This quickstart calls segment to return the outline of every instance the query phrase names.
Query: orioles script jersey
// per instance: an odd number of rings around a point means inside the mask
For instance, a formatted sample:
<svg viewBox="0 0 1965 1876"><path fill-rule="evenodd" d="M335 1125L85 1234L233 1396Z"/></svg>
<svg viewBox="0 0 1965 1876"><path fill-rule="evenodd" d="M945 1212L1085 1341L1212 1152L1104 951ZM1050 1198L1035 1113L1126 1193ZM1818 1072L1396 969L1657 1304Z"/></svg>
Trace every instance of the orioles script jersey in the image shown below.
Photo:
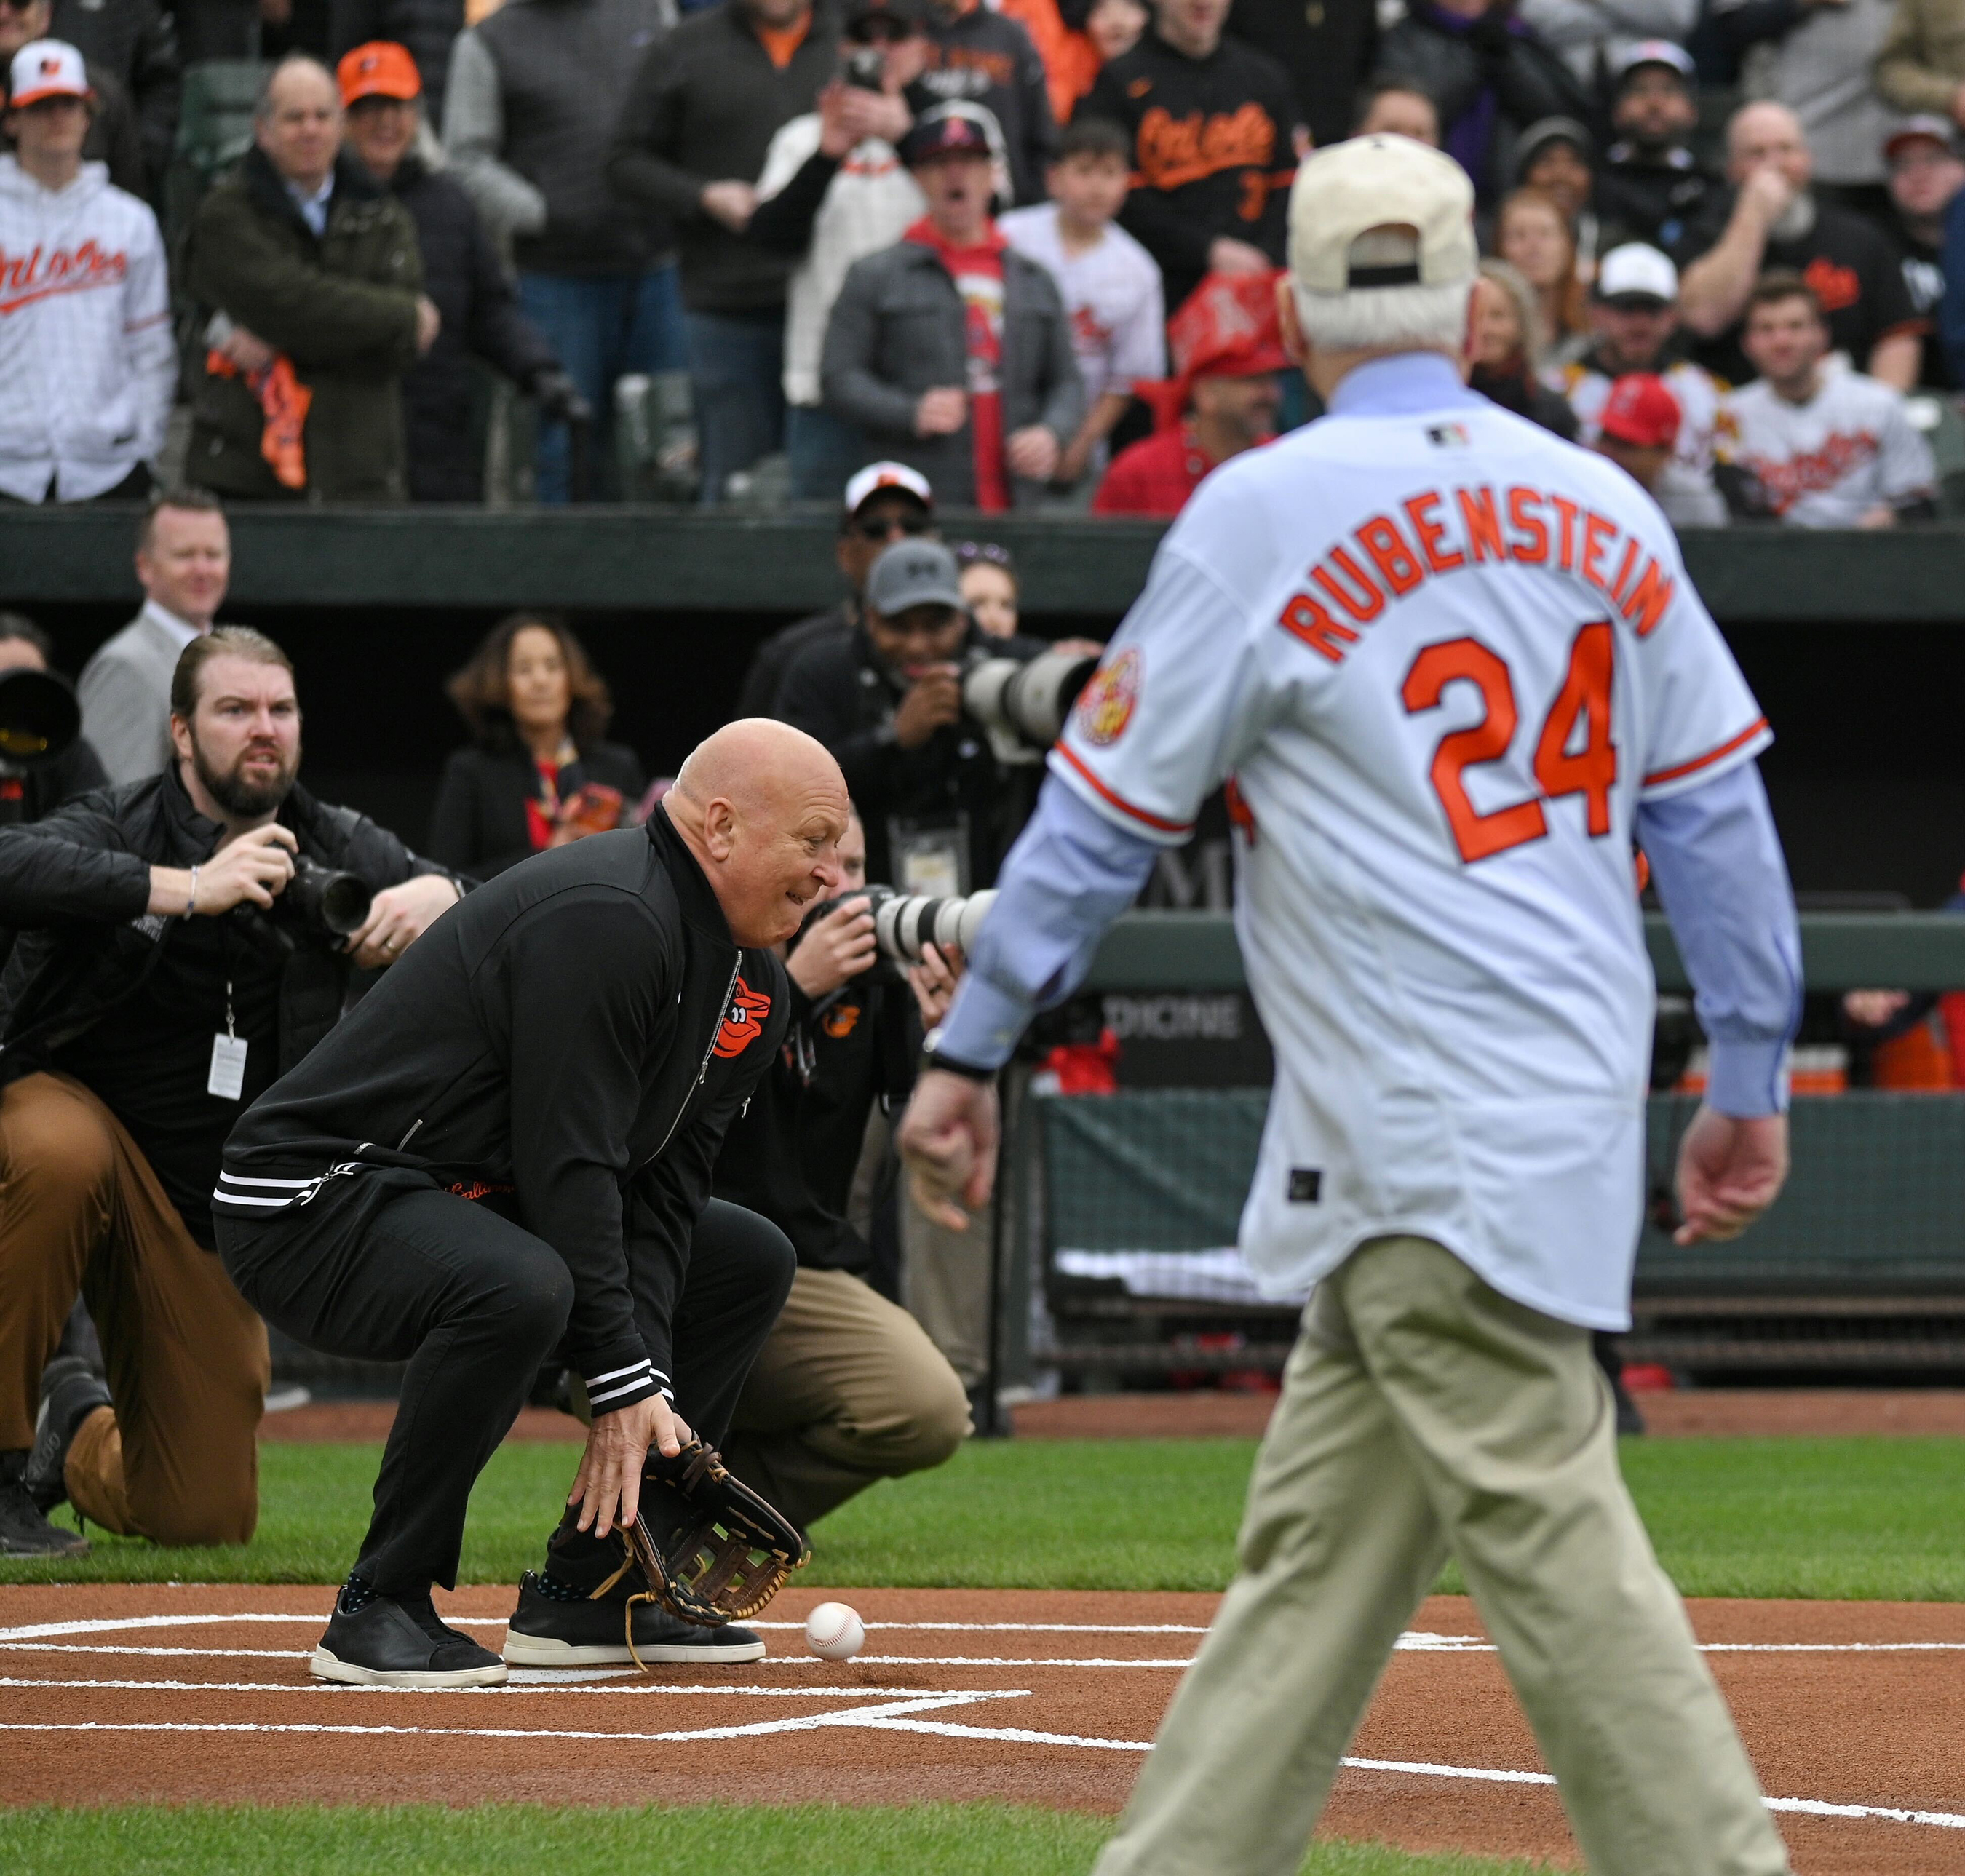
<svg viewBox="0 0 1965 1876"><path fill-rule="evenodd" d="M1230 780L1238 863L1237 928L1253 994L1275 1048L1277 1077L1240 1242L1258 1280L1277 1294L1303 1287L1374 1235L1412 1232L1442 1242L1504 1295L1579 1325L1624 1327L1639 1218L1653 987L1635 887L1632 822L1639 802L1696 787L1751 757L1770 740L1764 718L1683 569L1671 528L1619 468L1461 390L1442 365L1416 381L1439 407L1387 416L1333 415L1227 464L1206 480L1162 542L1148 582L1050 758L1053 775L1117 824L1172 845L1185 840L1208 791ZM1413 358L1365 366L1353 379L1414 385Z"/></svg>

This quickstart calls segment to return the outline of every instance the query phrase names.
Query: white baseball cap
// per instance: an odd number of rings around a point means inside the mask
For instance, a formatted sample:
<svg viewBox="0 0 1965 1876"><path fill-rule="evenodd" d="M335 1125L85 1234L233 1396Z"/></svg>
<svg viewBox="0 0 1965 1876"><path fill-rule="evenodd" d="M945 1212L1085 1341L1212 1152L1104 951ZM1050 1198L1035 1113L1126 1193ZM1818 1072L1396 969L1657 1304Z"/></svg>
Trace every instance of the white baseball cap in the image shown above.
<svg viewBox="0 0 1965 1876"><path fill-rule="evenodd" d="M50 38L29 42L16 53L11 64L8 108L21 108L48 98L65 96L88 99L93 95L81 53L72 45Z"/></svg>
<svg viewBox="0 0 1965 1876"><path fill-rule="evenodd" d="M1658 249L1642 243L1630 243L1611 249L1600 262L1594 291L1597 299L1608 300L1626 296L1645 296L1667 304L1676 300L1679 293L1678 272L1671 260Z"/></svg>
<svg viewBox="0 0 1965 1876"><path fill-rule="evenodd" d="M926 508L933 509L932 488L925 477L910 466L895 461L880 461L865 467L853 476L844 487L844 506L847 516L856 515L860 507L875 494L886 490L896 490L914 497Z"/></svg>
<svg viewBox="0 0 1965 1876"><path fill-rule="evenodd" d="M1290 270L1297 284L1308 294L1335 296L1355 289L1403 284L1444 284L1471 280L1478 271L1478 254L1472 225L1474 188L1465 171L1451 158L1409 137L1375 133L1315 150L1299 167L1291 191L1288 215ZM1354 255L1359 236L1388 230L1391 240L1376 239ZM1396 231L1412 231L1401 245Z"/></svg>

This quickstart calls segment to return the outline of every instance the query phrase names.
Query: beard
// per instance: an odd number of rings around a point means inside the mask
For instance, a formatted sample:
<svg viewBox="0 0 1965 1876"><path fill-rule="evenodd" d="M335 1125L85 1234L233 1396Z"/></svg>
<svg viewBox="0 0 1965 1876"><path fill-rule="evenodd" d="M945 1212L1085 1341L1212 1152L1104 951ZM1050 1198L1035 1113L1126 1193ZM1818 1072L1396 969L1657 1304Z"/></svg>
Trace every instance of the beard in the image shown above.
<svg viewBox="0 0 1965 1876"><path fill-rule="evenodd" d="M254 818L277 809L291 792L297 776L300 753L297 745L292 759L264 782L248 782L241 774L247 752L243 752L229 771L220 772L210 761L193 731L191 737L193 766L198 779L214 801L230 815L243 819Z"/></svg>

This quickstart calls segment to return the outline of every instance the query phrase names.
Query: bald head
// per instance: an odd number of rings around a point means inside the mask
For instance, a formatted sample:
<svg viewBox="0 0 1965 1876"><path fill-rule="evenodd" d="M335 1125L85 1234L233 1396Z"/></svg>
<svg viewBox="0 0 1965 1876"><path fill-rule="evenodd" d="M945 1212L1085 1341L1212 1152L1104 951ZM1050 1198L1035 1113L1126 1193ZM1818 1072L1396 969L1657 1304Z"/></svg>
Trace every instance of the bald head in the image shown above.
<svg viewBox="0 0 1965 1876"><path fill-rule="evenodd" d="M838 764L822 744L799 731L770 719L751 718L728 724L699 745L686 760L661 807L705 873L738 943L760 947L786 941L796 933L807 907L838 886L841 877L838 847L852 812L847 790Z"/></svg>
<svg viewBox="0 0 1965 1876"><path fill-rule="evenodd" d="M258 143L283 180L310 194L317 191L332 173L343 134L342 110L336 81L322 64L304 54L290 54L275 67L266 83L255 114L255 134Z"/></svg>
<svg viewBox="0 0 1965 1876"><path fill-rule="evenodd" d="M1736 112L1729 123L1727 137L1729 177L1737 186L1756 169L1769 165L1777 169L1794 191L1806 189L1812 178L1812 156L1800 121L1790 108L1777 103L1765 101L1748 104Z"/></svg>

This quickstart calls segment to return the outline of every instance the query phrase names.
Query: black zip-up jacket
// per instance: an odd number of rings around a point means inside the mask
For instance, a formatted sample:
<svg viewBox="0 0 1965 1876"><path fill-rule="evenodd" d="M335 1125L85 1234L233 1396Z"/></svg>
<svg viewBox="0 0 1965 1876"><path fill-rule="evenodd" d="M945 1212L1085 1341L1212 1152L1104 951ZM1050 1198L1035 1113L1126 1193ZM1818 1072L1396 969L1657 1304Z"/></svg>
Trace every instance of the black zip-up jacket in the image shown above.
<svg viewBox="0 0 1965 1876"><path fill-rule="evenodd" d="M775 132L792 118L812 111L818 91L835 75L838 50L838 22L828 10L815 8L805 37L783 69L774 66L738 0L692 13L645 54L621 112L607 169L609 181L623 197L674 217L678 226L680 288L686 307L695 312L728 313L767 311L783 307L793 258L733 232L699 207L702 188L719 179L755 182Z"/></svg>
<svg viewBox="0 0 1965 1876"><path fill-rule="evenodd" d="M574 1279L575 1297L563 1355L590 1386L603 1376L611 1412L663 1389L674 1373L671 1318L722 1135L779 1046L789 1017L784 968L770 952L738 947L709 885L663 811L642 827L595 836L535 857L487 883L419 941L319 1049L250 1108L228 1142L213 1209L219 1219L266 1220L276 1209L239 1201L289 1190L304 1204L325 1177L361 1177L368 1167L406 1168L465 1193L510 1191L518 1221L558 1251Z"/></svg>
<svg viewBox="0 0 1965 1876"><path fill-rule="evenodd" d="M195 1238L211 1241L206 1202L226 1132L240 1110L208 1093L202 1049L224 1011L227 972L236 975L238 1009L267 1012L266 1048L249 1048L247 1093L299 1063L334 1026L347 998L353 966L336 940L308 936L250 910L219 918L163 919L147 914L152 865L184 869L211 859L224 830L196 811L174 766L153 777L88 794L0 836L0 927L21 928L0 986L0 1084L46 1068L90 1075L79 1063L103 1058L100 1042L120 1023L148 1037L142 1060L117 1065L140 1111L120 1110L117 1086L93 1087L137 1138ZM323 804L296 785L277 814L306 858L356 874L377 891L423 874L458 877L414 854L392 834L351 810ZM172 1123L153 1137L146 1119L166 1104Z"/></svg>
<svg viewBox="0 0 1965 1876"><path fill-rule="evenodd" d="M1285 258L1287 192L1295 172L1294 135L1300 114L1289 76L1275 59L1237 38L1225 36L1207 57L1197 59L1175 48L1150 27L1135 47L1106 66L1074 112L1075 118L1105 118L1124 127L1133 140L1133 182L1118 220L1148 250L1163 271L1166 310L1172 315L1209 268L1209 249L1215 239L1230 237L1261 249L1279 268Z"/></svg>

